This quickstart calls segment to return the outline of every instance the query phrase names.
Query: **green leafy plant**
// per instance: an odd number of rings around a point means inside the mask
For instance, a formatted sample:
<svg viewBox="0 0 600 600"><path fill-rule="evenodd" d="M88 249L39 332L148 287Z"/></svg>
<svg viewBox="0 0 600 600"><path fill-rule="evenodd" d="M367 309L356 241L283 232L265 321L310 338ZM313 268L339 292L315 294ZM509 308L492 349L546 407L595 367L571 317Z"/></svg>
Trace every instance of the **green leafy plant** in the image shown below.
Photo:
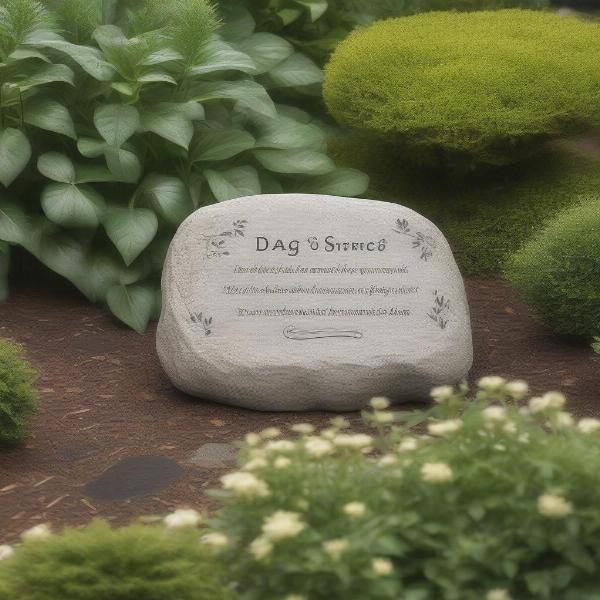
<svg viewBox="0 0 600 600"><path fill-rule="evenodd" d="M309 598L313 600L336 598L436 600L443 597L465 600L556 599L595 598L599 592L596 569L600 556L596 537L600 534L600 515L595 499L598 489L596 461L600 459L600 421L593 419L574 420L563 408L565 397L556 391L530 399L525 409L518 409L529 393L525 382L485 376L472 393L465 384L456 389L446 385L432 390L435 406L424 411L391 413L386 398L372 399L373 412L364 412L365 423L375 428L374 434L347 431L348 423L338 416L327 429L316 432L308 423L291 427L300 435L284 440L274 428L246 436L239 471L225 475L217 495L225 504L213 524L220 537L221 558L236 567L232 572L242 599ZM418 423L427 428L427 435L417 435L409 429Z"/></svg>
<svg viewBox="0 0 600 600"><path fill-rule="evenodd" d="M170 598L181 600L225 600L231 597L225 586L223 570L199 541L198 532L191 528L172 530L157 526L137 525L114 529L104 522L96 521L82 530L66 529L61 535L51 535L46 526L38 526L24 535L25 541L13 549L5 545L4 552L9 557L0 562L0 591L5 592L3 597L24 600L128 600L163 600Z"/></svg>
<svg viewBox="0 0 600 600"><path fill-rule="evenodd" d="M515 254L507 269L507 277L522 293L548 327L558 334L583 338L589 342L600 330L600 197L591 197L562 213L532 240Z"/></svg>
<svg viewBox="0 0 600 600"><path fill-rule="evenodd" d="M2 0L0 38L2 93L0 101L0 182L6 189L0 197L0 272L6 272L5 243L21 245L56 273L68 279L91 300L104 302L119 319L140 332L160 310L159 280L166 249L175 229L196 207L251 194L297 191L358 195L367 187L367 177L352 169L338 169L327 155L324 133L306 112L275 103L264 86L283 88L320 82L322 75L317 65L295 52L289 43L273 34L255 33L254 19L242 8L227 12L225 23L208 0L73 0L38 2L34 0Z"/></svg>
<svg viewBox="0 0 600 600"><path fill-rule="evenodd" d="M0 339L0 445L11 445L22 441L26 437L28 418L38 409L38 397L32 386L35 379L35 373L26 360L20 347L8 340Z"/></svg>
<svg viewBox="0 0 600 600"><path fill-rule="evenodd" d="M595 353L600 355L600 337L596 336L598 337L595 337L593 342L592 345L592 349Z"/></svg>
<svg viewBox="0 0 600 600"><path fill-rule="evenodd" d="M545 141L588 130L600 124L600 107L595 92L600 84L600 24L541 11L513 10L465 13L436 12L380 22L356 31L337 48L326 68L324 95L331 114L341 123L374 133L394 142L407 161L459 172L470 172L477 165L503 165L517 160L540 149Z"/></svg>

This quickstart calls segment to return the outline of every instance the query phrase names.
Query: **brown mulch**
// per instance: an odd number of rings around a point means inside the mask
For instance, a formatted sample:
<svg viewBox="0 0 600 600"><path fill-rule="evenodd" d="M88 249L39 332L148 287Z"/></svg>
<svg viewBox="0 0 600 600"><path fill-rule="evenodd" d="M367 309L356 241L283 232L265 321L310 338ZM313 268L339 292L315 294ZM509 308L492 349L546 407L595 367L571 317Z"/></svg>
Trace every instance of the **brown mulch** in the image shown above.
<svg viewBox="0 0 600 600"><path fill-rule="evenodd" d="M0 309L0 337L9 337L21 343L40 373L38 385L43 404L40 413L34 418L31 437L24 446L0 453L0 542L14 540L22 530L48 520L56 525L81 524L98 515L120 524L142 514L162 514L180 505L207 506L210 502L203 492L214 485L224 469L190 466L185 460L204 443L233 443L245 434L271 425L283 427L300 422L325 423L332 415L324 413L261 413L224 406L188 397L174 389L161 370L154 351L154 327L141 336L118 325L109 314L66 289L51 289L38 283L39 288L18 288ZM600 416L600 359L588 348L569 344L543 329L513 289L500 279L468 278L467 283L474 332L475 356L472 380L489 373L528 380L535 393L558 388L568 395L571 411L578 416ZM120 500L99 500L88 495L88 485L115 464L119 470L142 456L153 456L169 472L169 458L178 463L169 475L169 485L156 492ZM354 414L349 418L357 423L361 416Z"/></svg>

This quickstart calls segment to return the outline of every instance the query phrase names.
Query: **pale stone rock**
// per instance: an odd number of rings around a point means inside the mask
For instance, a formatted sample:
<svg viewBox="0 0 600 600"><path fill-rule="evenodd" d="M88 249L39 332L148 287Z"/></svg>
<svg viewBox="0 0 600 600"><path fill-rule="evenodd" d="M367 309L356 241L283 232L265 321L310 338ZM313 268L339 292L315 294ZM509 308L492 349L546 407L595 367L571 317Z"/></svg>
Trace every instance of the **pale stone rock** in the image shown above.
<svg viewBox="0 0 600 600"><path fill-rule="evenodd" d="M432 386L457 383L466 377L472 363L472 343L469 313L463 281L447 241L437 227L418 213L399 205L377 201L302 194L282 194L241 198L199 209L182 223L169 248L162 279L163 307L157 334L157 350L165 371L177 388L201 398L261 410L355 410L365 407L372 396L387 396L395 403L427 398Z"/></svg>

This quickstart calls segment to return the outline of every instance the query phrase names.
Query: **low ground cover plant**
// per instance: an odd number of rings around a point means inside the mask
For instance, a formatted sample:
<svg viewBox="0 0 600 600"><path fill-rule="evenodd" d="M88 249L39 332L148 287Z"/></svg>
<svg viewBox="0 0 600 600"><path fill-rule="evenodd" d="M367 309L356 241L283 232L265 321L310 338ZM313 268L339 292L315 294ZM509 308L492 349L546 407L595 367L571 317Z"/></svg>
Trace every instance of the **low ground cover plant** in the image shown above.
<svg viewBox="0 0 600 600"><path fill-rule="evenodd" d="M199 541L199 533L190 527L167 528L140 524L114 529L104 522L96 521L82 530L68 529L54 536L46 525L39 525L25 533L23 542L15 547L0 546L0 590L3 598L25 600L204 600L229 600L231 596L226 588L223 568ZM195 519L193 511L181 511L177 519L192 523Z"/></svg>
<svg viewBox="0 0 600 600"><path fill-rule="evenodd" d="M284 439L281 432L272 428L247 436L238 471L224 476L218 496L225 505L214 520L215 542L222 559L232 566L232 574L241 598L267 600L286 598L311 600L335 598L503 600L596 598L600 592L596 572L600 556L596 539L600 533L600 514L595 503L599 484L596 465L600 457L600 421L586 418L577 422L564 409L565 397L556 391L529 398L525 382L486 376L471 393L465 385L433 389L434 407L424 413L395 413L388 411L386 398L373 399L373 412L364 414L366 422L375 428L374 434L350 431L344 418L335 418L330 427L317 432L308 424L294 425L295 437ZM427 432L418 436L407 427L421 421Z"/></svg>
<svg viewBox="0 0 600 600"><path fill-rule="evenodd" d="M466 13L435 12L379 22L354 32L337 48L325 70L324 97L331 114L341 123L379 135L391 141L401 150L405 161L468 174L477 166L508 164L539 150L545 141L592 129L600 124L600 105L596 99L600 82L600 24L571 17L567 18L549 12L512 9Z"/></svg>
<svg viewBox="0 0 600 600"><path fill-rule="evenodd" d="M38 409L38 397L33 387L36 376L35 372L25 358L22 349L16 344L6 339L0 339L0 446L7 446L21 442L26 436L29 417Z"/></svg>
<svg viewBox="0 0 600 600"><path fill-rule="evenodd" d="M507 271L508 278L515 287L520 290L546 325L558 334L578 337L588 342L600 332L600 198L595 196L586 199L561 214L523 248L517 252L510 262Z"/></svg>
<svg viewBox="0 0 600 600"><path fill-rule="evenodd" d="M160 309L159 280L166 248L177 226L196 207L240 196L272 192L301 191L358 196L368 185L365 174L337 167L327 154L324 134L307 113L274 102L265 86L278 89L320 83L321 69L275 34L256 33L254 20L244 8L222 14L206 0L60 0L0 0L0 73L2 77L0 148L0 275L6 272L8 244L22 246L52 270L69 280L91 300L105 302L116 316L139 332ZM0 295L6 295L6 279L1 278Z"/></svg>

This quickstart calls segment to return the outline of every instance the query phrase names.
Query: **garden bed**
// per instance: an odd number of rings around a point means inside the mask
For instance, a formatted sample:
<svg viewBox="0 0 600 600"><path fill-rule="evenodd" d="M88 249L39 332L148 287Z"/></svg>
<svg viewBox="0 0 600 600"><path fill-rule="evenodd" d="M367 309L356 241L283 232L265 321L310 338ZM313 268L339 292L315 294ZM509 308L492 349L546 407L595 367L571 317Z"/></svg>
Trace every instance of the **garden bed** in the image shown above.
<svg viewBox="0 0 600 600"><path fill-rule="evenodd" d="M140 515L162 514L181 504L207 508L210 502L203 492L214 485L233 459L214 456L190 462L196 450L206 444L231 444L248 432L271 426L286 428L293 423L308 422L323 426L332 415L325 413L259 413L192 399L174 389L160 369L154 349L154 326L142 336L119 325L108 314L69 289L45 285L43 276L37 284L17 285L8 301L0 306L0 335L21 343L40 374L38 385L43 407L33 422L32 435L25 445L0 454L0 541L13 541L23 529L48 521L58 525L83 523L98 515L119 524ZM576 416L600 416L600 408L596 402L600 356L595 356L589 348L573 345L551 334L540 325L514 290L501 279L470 277L466 281L474 328L475 364L470 377L474 380L489 373L528 380L534 393L560 388L568 397L568 408ZM96 479L113 465L119 465L112 482ZM138 465L133 459L142 456L166 458ZM228 446L211 446L207 451L227 454ZM356 426L361 415L352 413L349 420Z"/></svg>

